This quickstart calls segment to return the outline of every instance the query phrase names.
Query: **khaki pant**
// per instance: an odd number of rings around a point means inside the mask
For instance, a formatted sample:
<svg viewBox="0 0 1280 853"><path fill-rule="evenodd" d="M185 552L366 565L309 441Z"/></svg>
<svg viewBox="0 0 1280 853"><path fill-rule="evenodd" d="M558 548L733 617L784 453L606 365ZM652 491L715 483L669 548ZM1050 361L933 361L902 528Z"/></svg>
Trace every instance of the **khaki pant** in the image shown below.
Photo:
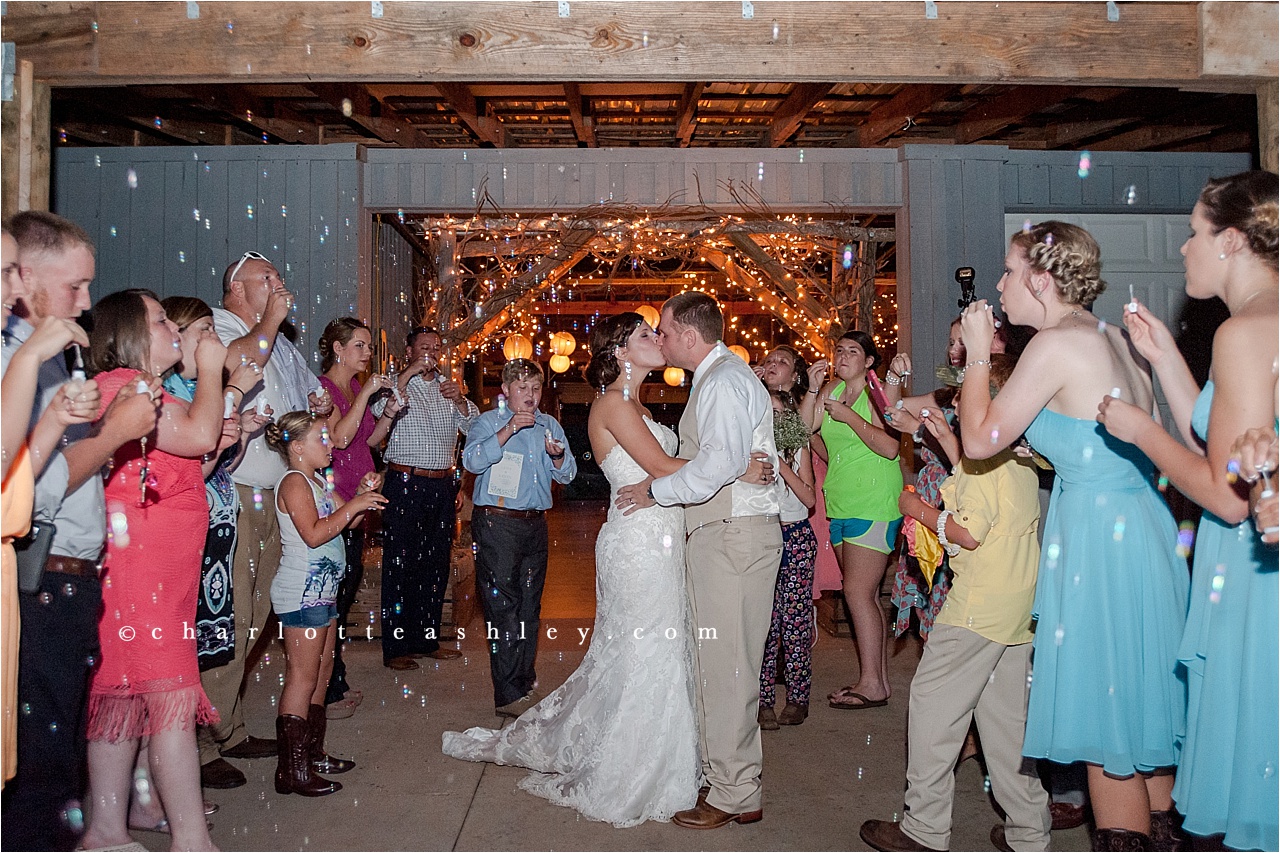
<svg viewBox="0 0 1280 853"><path fill-rule="evenodd" d="M270 589L281 560L281 545L273 489L258 489L236 484L241 508L237 522L237 540L233 564L232 587L235 640L234 658L227 665L207 670L201 674L202 687L222 719L217 725L199 727L198 738L201 765L206 764L220 757L219 749L236 746L248 737L243 718L241 702L246 660L252 647L263 638L263 632L271 611ZM260 510L255 499L255 490L260 496Z"/></svg>
<svg viewBox="0 0 1280 853"><path fill-rule="evenodd" d="M697 637L698 697L703 771L710 788L707 803L729 813L743 813L761 809L762 748L758 722L759 692L758 680L767 636L782 548L781 526L776 516L755 516L712 522L694 531L686 545L688 585Z"/></svg>
<svg viewBox="0 0 1280 853"><path fill-rule="evenodd" d="M995 799L1006 812L1006 841L1016 851L1048 851L1050 820L1047 794L1034 769L1034 761L1027 759L1028 772L1023 772L1022 748L1026 722L1031 643L1007 646L991 641L970 630L946 624L934 624L912 683L909 704L906 810L900 825L904 833L922 845L939 850L949 849L955 780L953 771L972 719L976 721Z"/></svg>

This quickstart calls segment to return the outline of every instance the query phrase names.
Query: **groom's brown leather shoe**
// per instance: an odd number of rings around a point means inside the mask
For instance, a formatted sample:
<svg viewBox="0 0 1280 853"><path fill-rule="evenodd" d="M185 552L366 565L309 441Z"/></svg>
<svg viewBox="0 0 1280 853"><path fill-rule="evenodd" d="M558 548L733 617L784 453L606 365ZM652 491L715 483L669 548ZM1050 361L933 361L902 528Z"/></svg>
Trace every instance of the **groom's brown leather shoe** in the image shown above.
<svg viewBox="0 0 1280 853"><path fill-rule="evenodd" d="M736 814L723 811L709 804L704 800L700 800L694 808L676 813L672 818L672 822L682 827L694 829L715 829L734 822L742 824L753 823L762 820L762 810Z"/></svg>

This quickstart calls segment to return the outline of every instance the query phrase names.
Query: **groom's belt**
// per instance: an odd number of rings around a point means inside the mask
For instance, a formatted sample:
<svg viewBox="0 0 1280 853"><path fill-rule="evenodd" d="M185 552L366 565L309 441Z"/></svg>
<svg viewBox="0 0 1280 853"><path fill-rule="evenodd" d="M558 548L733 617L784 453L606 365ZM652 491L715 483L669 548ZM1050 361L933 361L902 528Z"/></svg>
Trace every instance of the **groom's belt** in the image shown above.
<svg viewBox="0 0 1280 853"><path fill-rule="evenodd" d="M396 463L389 463L388 468L393 471L401 473L406 473L415 476L437 479L449 478L453 476L455 468L435 469L420 468Z"/></svg>
<svg viewBox="0 0 1280 853"><path fill-rule="evenodd" d="M691 536L694 532L710 525L723 524L745 524L754 525L758 524L771 525L780 525L780 514L769 514L767 515L748 515L714 519L703 522L693 529L688 531L687 535Z"/></svg>
<svg viewBox="0 0 1280 853"><path fill-rule="evenodd" d="M473 508L477 511L483 511L501 516L525 519L531 519L543 516L545 510L535 509L520 510L514 509L510 509L488 505L478 505Z"/></svg>

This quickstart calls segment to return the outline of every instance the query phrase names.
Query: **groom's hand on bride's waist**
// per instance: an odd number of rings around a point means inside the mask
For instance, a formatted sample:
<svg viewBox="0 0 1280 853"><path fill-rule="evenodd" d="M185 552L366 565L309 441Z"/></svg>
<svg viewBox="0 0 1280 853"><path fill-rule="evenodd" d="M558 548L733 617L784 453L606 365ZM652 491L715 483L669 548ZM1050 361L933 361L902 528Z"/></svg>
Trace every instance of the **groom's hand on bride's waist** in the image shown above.
<svg viewBox="0 0 1280 853"><path fill-rule="evenodd" d="M644 480L632 485L620 487L618 491L618 496L615 501L615 506L622 511L624 515L628 515L638 509L654 506L656 503L651 494L650 488L653 481L653 477L648 477Z"/></svg>

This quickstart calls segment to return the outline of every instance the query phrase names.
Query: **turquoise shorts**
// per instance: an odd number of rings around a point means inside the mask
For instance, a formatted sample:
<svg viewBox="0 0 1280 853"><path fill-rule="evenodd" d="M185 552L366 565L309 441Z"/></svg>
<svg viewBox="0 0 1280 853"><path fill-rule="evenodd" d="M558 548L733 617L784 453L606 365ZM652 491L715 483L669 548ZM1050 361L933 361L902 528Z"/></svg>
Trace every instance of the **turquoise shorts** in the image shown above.
<svg viewBox="0 0 1280 853"><path fill-rule="evenodd" d="M873 521L855 518L843 519L829 518L830 540L832 545L851 544L888 555L893 551L897 534L902 522L901 518L890 521Z"/></svg>

